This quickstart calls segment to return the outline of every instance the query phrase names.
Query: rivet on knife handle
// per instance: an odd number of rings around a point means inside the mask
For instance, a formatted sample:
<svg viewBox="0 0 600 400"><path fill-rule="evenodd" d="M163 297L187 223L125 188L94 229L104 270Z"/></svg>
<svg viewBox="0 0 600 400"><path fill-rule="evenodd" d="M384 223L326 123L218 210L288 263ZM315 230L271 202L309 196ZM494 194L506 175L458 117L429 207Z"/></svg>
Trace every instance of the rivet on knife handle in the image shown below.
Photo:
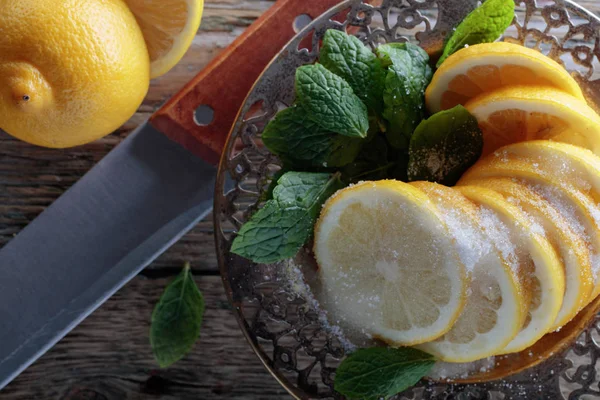
<svg viewBox="0 0 600 400"><path fill-rule="evenodd" d="M293 26L295 19L300 15L306 14L314 18L336 5L341 0L280 0L264 14L167 103L152 117L151 123L169 137L206 161L214 164L218 162L229 132L237 116L238 111L252 86L267 65L277 53L295 34ZM204 105L199 114L213 120L207 125L201 126L195 119L195 112L198 107Z"/></svg>

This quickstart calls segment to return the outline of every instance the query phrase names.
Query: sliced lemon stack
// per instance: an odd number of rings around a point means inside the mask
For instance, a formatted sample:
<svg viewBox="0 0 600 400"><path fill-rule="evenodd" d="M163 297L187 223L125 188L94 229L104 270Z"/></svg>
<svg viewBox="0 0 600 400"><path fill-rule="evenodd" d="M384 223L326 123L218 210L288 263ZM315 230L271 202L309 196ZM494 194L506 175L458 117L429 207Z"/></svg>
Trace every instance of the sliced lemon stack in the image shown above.
<svg viewBox="0 0 600 400"><path fill-rule="evenodd" d="M515 269L522 283L531 293L531 300L528 306L528 314L525 322L520 332L504 349L502 353L518 352L530 346L548 332L555 322L562 304L565 287L565 277L559 258L554 249L546 238L543 229L539 226L532 225L519 209L508 202L498 192L475 186L459 186L458 190L469 199L482 207L483 225L487 232L492 232L501 244L501 251L503 255Z"/></svg>
<svg viewBox="0 0 600 400"><path fill-rule="evenodd" d="M589 107L576 81L556 62L534 50L507 43L489 43L462 49L447 59L436 72L426 92L426 104L432 114L461 104L476 117L484 137L484 157L465 173L454 189L427 182L402 183L389 181L363 183L341 191L328 201L317 225L315 235L315 251L325 295L326 306L338 320L393 345L414 345L446 362L470 362L493 355L520 352L535 344L545 334L560 329L600 294L600 117Z"/></svg>
<svg viewBox="0 0 600 400"><path fill-rule="evenodd" d="M359 184L340 191L329 200L324 207L315 230L314 252L319 265L319 272L325 306L335 319L393 345L412 345L433 340L448 332L464 308L468 281L464 265L459 260L455 246L435 207L423 192L410 185L394 181L382 181Z"/></svg>
<svg viewBox="0 0 600 400"><path fill-rule="evenodd" d="M537 224L543 228L545 235L559 255L565 274L565 292L561 308L551 330L554 330L563 326L571 320L587 303L593 288L592 265L592 257L585 238L572 228L566 217L562 215L561 210L553 205L525 183L508 178L494 178L471 183L472 185L485 187L502 194L507 201L520 208L529 219L532 224Z"/></svg>
<svg viewBox="0 0 600 400"><path fill-rule="evenodd" d="M561 65L537 51L516 44L497 42L475 45L462 49L446 59L434 75L426 93L426 103L428 108L432 113L451 108L459 104L465 105L472 98L504 87L516 85L542 85L555 88L582 100L584 99L582 92L577 83Z"/></svg>
<svg viewBox="0 0 600 400"><path fill-rule="evenodd" d="M597 258L600 233L595 217L594 185L584 185L596 172L600 173L595 155L587 151L579 152L564 144L533 142L515 144L480 161L452 188L425 182L402 183L393 181L365 182L340 191L327 202L316 227L314 252L318 262L323 304L336 322L393 345L415 345L446 362L470 362L493 355L520 352L531 346L547 333L562 327L595 297L599 286ZM565 183L557 178L563 166L580 178ZM557 164L553 166L537 165L538 161Z"/></svg>
<svg viewBox="0 0 600 400"><path fill-rule="evenodd" d="M459 256L470 274L469 294L464 310L450 331L436 340L418 346L423 350L443 361L452 362L468 362L482 359L501 352L518 333L525 321L527 313L523 304L528 304L530 293L526 291L516 272L503 257L498 249L481 225L478 208L454 189L428 182L414 182L410 184L424 192L439 210L456 244Z"/></svg>
<svg viewBox="0 0 600 400"><path fill-rule="evenodd" d="M591 254L591 270L594 286L588 302L600 294L600 219L600 208L594 198L598 198L597 185L600 175L597 156L588 151L562 143L552 143L545 141L534 141L507 146L481 160L462 177L458 184L473 184L478 181L498 177L522 179L534 185L534 189L545 198L557 203L556 198L560 198L562 205L557 205L563 215L572 215L569 219L574 229L579 229L581 238L585 239ZM577 223L583 228L575 228Z"/></svg>

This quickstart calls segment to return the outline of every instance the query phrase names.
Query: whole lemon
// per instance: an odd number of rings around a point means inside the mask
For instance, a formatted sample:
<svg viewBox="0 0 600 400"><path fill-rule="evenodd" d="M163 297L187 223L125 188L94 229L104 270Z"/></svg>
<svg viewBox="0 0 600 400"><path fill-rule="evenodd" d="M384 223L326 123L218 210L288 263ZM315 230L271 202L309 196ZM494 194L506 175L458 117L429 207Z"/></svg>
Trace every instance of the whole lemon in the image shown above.
<svg viewBox="0 0 600 400"><path fill-rule="evenodd" d="M149 85L149 56L143 36L134 16L122 0L0 0L0 128L21 140L44 147L63 148L88 143L112 132L133 115L146 95Z"/></svg>

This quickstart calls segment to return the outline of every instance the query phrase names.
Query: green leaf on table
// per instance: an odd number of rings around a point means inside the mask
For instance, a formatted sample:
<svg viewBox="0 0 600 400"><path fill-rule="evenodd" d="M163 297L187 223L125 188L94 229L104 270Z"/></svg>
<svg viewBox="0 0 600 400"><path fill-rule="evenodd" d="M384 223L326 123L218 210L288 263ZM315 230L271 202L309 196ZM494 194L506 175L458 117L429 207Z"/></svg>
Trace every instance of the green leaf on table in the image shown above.
<svg viewBox="0 0 600 400"><path fill-rule="evenodd" d="M499 38L511 24L514 18L515 8L515 4L514 0L487 0L479 7L470 13L458 26L452 34L445 45L444 50L437 64L438 67L451 55L464 47L477 44L493 42Z"/></svg>
<svg viewBox="0 0 600 400"><path fill-rule="evenodd" d="M465 171L477 161L481 155L483 147L483 136L476 119L463 106L459 105L454 108L437 113L420 124L416 130L411 140L409 154L408 177L410 181L425 180L439 183L449 186L454 185Z"/></svg>
<svg viewBox="0 0 600 400"><path fill-rule="evenodd" d="M344 136L322 128L308 117L307 112L299 106L292 106L278 113L274 119L270 121L263 132L261 137L266 147L280 158L286 166L302 168L303 167L340 167L350 163L356 158L364 141L359 138Z"/></svg>
<svg viewBox="0 0 600 400"><path fill-rule="evenodd" d="M194 281L188 262L181 273L168 285L154 309L151 322L150 338L151 346L154 356L161 368L167 367L184 357L192 348L199 336L205 308L203 296Z"/></svg>
<svg viewBox="0 0 600 400"><path fill-rule="evenodd" d="M273 191L273 199L266 202L264 206L252 216L250 220L243 225L233 242L231 252L251 260L257 263L270 263L293 257L312 235L315 222L319 215L322 205L330 196L343 187L338 174L298 172L287 172L279 179L277 185Z"/></svg>
<svg viewBox="0 0 600 400"><path fill-rule="evenodd" d="M330 71L339 76L349 83L355 93L369 108L379 115L383 110L383 101L382 96L386 72L376 55L356 37L337 30L330 29L325 33L320 54L319 62Z"/></svg>
<svg viewBox="0 0 600 400"><path fill-rule="evenodd" d="M351 399L376 400L382 398L386 399L399 393L414 385L430 371L435 362L434 356L413 348L398 348L374 347L372 348L360 349L348 356L337 369L334 384L334 390Z"/></svg>
<svg viewBox="0 0 600 400"><path fill-rule="evenodd" d="M369 127L368 111L366 106L354 92L350 85L342 78L328 70L321 64L301 66L296 70L296 92L298 104L306 110L308 117L322 128L342 135L362 138L366 137Z"/></svg>
<svg viewBox="0 0 600 400"><path fill-rule="evenodd" d="M386 137L391 145L398 149L407 149L414 130L425 116L425 101L424 96L425 90L432 77L432 70L428 63L429 58L426 52L418 46L408 43L395 43L379 46L377 52L384 65L388 66L388 72L386 77L384 95L384 109L383 116L389 123L386 133Z"/></svg>

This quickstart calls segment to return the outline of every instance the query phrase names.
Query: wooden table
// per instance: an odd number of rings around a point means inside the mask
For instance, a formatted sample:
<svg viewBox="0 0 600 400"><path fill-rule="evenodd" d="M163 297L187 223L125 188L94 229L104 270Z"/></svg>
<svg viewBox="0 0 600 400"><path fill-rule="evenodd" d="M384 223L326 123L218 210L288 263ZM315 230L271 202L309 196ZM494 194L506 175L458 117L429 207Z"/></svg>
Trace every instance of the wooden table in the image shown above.
<svg viewBox="0 0 600 400"><path fill-rule="evenodd" d="M79 400L164 399L291 399L264 368L245 341L226 300L218 270L213 241L212 217L208 217L164 254L0 393L0 399L44 400L49 399ZM122 140L140 123L146 119L167 99L178 90L260 15L273 4L274 0L206 0L206 9L201 29L191 49L180 64L168 74L152 82L149 94L137 114L116 133L91 144L68 150L53 150L34 147L0 133L0 247L5 244ZM170 368L161 370L153 360L148 339L149 323L152 310L166 284L180 271L185 261L191 261L197 283L205 295L207 307L201 338L190 355ZM595 10L600 10L597 0L581 0L581 4Z"/></svg>
<svg viewBox="0 0 600 400"><path fill-rule="evenodd" d="M262 365L245 340L228 305L219 274L214 247L212 221L210 215L194 229L125 287L0 393L0 398L29 400L62 399L66 400L85 399L109 400L134 399L291 399ZM0 247L4 245L122 140L140 123L146 119L167 99L176 92L259 16L272 5L275 1L243 0L207 0L201 29L191 49L180 64L168 74L152 82L149 94L137 114L116 133L89 145L67 150L44 149L25 144L0 132ZM153 360L148 338L151 313L164 287L181 269L185 261L191 261L198 285L205 295L207 308L201 338L190 355L172 367L161 371Z"/></svg>

